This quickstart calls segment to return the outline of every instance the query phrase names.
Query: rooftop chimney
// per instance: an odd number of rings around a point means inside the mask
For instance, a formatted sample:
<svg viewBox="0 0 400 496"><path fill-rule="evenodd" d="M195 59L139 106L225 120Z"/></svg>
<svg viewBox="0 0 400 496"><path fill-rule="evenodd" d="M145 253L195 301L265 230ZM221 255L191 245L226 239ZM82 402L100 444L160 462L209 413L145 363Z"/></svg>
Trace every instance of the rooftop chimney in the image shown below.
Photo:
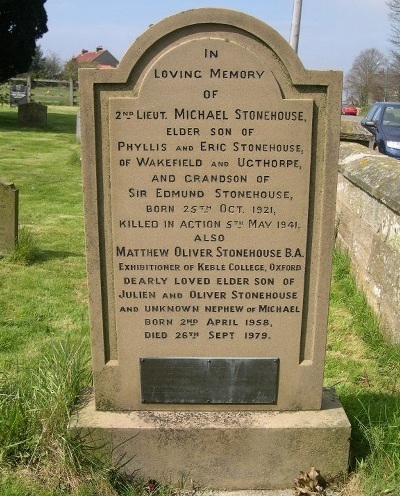
<svg viewBox="0 0 400 496"><path fill-rule="evenodd" d="M96 47L96 52L102 51L103 49L102 45L100 45Z"/></svg>
<svg viewBox="0 0 400 496"><path fill-rule="evenodd" d="M86 49L82 49L82 54L88 53L88 50Z"/></svg>

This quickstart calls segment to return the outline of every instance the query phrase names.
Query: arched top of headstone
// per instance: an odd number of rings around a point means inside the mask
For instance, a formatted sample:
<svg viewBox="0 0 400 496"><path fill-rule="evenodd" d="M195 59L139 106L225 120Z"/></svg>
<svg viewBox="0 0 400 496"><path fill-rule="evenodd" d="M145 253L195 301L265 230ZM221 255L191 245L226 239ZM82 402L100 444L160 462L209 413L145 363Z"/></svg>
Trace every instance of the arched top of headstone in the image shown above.
<svg viewBox="0 0 400 496"><path fill-rule="evenodd" d="M117 68L107 70L85 69L81 70L83 78L96 70L96 75L90 74L91 83L124 83L139 78L139 72L146 73L145 64L151 65L169 52L177 49L186 43L196 40L204 43L206 39L224 41L235 44L248 52L263 58L270 68L272 77L276 79L279 86L285 85L281 80L288 76L292 85L329 85L336 73L340 85L340 74L330 71L324 71L306 70L298 56L289 44L280 34L267 24L247 14L229 9L213 8L200 8L182 12L168 17L153 25L140 36L136 40L127 51Z"/></svg>
<svg viewBox="0 0 400 496"><path fill-rule="evenodd" d="M304 68L299 58L287 41L276 31L268 25L257 19L247 14L229 9L209 8L201 8L187 11L171 16L153 25L142 35L136 41L128 50L122 60L120 66L121 71L129 71L132 66L141 56L147 50L159 40L165 40L164 43L174 44L173 40L191 37L189 36L206 37L209 32L220 32L221 39L225 36L226 41L229 41L229 33L239 33L249 39L253 39L265 45L281 59L285 66L296 72L303 72Z"/></svg>

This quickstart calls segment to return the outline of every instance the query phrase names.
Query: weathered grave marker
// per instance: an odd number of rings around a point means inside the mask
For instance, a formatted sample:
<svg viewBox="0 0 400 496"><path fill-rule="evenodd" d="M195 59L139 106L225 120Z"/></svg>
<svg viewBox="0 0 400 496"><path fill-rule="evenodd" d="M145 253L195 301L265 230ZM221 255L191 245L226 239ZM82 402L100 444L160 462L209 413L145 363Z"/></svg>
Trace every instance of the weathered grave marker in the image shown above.
<svg viewBox="0 0 400 496"><path fill-rule="evenodd" d="M300 447L303 428L300 417L280 435L269 411L316 410L314 424L323 421L329 438L328 424L335 423L343 437L326 459L331 471L336 473L346 467L349 429L346 418L335 402L339 420L326 419L322 388L334 221L340 114L341 74L334 72L306 71L289 45L274 30L247 15L220 9L199 9L168 18L149 30L133 44L115 71L82 70L80 82L85 201L96 412L96 426L100 418L125 425L115 430L106 424L101 434L126 438L136 432L134 455L142 451L137 442L146 445L139 463L148 475L159 477L186 472L216 488L284 487L301 470L318 461L315 454L289 449L295 435ZM248 463L259 457L264 468L249 468L237 454L239 439L256 425L262 426ZM177 435L177 414L204 448L189 457L190 443ZM292 469L283 476L264 472L276 456L276 443ZM214 463L216 438L209 431L227 437L225 466ZM169 461L161 461L148 445L164 446ZM160 425L176 434L174 442L159 433ZM224 429L235 424L231 439ZM117 411L131 411L128 418Z"/></svg>
<svg viewBox="0 0 400 496"><path fill-rule="evenodd" d="M10 85L10 106L17 106L23 104L28 103L28 86L23 84L14 84Z"/></svg>
<svg viewBox="0 0 400 496"><path fill-rule="evenodd" d="M5 254L11 252L15 247L18 237L18 190L13 183L5 182L7 181L0 180L0 254Z"/></svg>
<svg viewBox="0 0 400 496"><path fill-rule="evenodd" d="M47 123L47 106L37 103L32 102L30 103L19 104L18 109L18 125L22 127L35 127L42 128L46 127Z"/></svg>

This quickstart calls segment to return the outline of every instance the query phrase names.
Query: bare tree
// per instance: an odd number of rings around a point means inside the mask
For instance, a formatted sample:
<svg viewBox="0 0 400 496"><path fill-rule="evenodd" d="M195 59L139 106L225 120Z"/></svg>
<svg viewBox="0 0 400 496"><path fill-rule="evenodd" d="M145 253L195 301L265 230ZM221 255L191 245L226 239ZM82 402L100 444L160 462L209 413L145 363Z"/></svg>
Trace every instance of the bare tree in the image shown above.
<svg viewBox="0 0 400 496"><path fill-rule="evenodd" d="M400 0L389 0L385 2L389 8L389 15L391 30L391 35L389 40L393 46L391 53L390 62L388 65L386 72L386 82L385 87L387 96L387 100L393 100L398 101L400 97Z"/></svg>
<svg viewBox="0 0 400 496"><path fill-rule="evenodd" d="M33 78L59 79L62 74L63 70L63 63L58 55L52 52L51 52L45 57L42 50L39 44L36 48L35 54L28 72Z"/></svg>
<svg viewBox="0 0 400 496"><path fill-rule="evenodd" d="M388 0L386 3L389 8L389 16L391 28L392 33L390 39L389 37L390 42L395 46L394 50L397 51L400 47L400 0Z"/></svg>
<svg viewBox="0 0 400 496"><path fill-rule="evenodd" d="M50 79L59 79L63 71L63 63L61 59L57 54L51 52L43 58L43 77Z"/></svg>
<svg viewBox="0 0 400 496"><path fill-rule="evenodd" d="M350 70L345 79L345 88L352 99L357 101L361 107L368 104L371 100L375 101L384 99L385 80L385 70L387 66L387 61L385 56L378 50L374 48L370 48L362 51L356 58Z"/></svg>
<svg viewBox="0 0 400 496"><path fill-rule="evenodd" d="M392 51L391 58L388 66L386 71L385 84L385 93L387 101L400 101L400 52L396 52Z"/></svg>

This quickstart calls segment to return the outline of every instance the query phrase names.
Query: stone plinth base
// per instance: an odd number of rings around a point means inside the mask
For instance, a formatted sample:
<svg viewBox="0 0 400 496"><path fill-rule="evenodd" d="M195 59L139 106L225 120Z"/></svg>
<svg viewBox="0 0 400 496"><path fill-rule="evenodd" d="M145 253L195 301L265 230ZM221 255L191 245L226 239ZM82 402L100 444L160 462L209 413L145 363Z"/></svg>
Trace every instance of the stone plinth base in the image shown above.
<svg viewBox="0 0 400 496"><path fill-rule="evenodd" d="M78 435L85 438L85 443L99 448L106 457L123 465L123 471L147 479L154 479L161 483L178 484L183 478L194 481L205 488L223 490L285 489L293 486L293 480L299 476L300 471L307 471L312 465L320 470L324 477L337 475L347 471L350 431L350 424L333 390L324 390L322 411L283 412L257 411L233 412L152 411L142 412L101 412L95 410L93 400L71 419L71 429Z"/></svg>

